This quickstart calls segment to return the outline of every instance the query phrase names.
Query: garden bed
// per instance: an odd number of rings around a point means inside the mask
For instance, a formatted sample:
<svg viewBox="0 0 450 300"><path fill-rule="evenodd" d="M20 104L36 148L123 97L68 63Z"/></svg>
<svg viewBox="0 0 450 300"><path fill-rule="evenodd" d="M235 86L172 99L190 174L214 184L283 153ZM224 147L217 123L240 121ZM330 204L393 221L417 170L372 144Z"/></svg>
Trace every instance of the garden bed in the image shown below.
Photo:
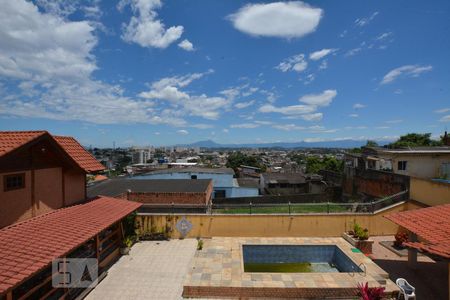
<svg viewBox="0 0 450 300"><path fill-rule="evenodd" d="M357 248L362 252L365 254L372 254L372 248L374 241L369 239L367 240L361 240L357 238L355 238L347 233L343 233L342 236L343 238L353 246Z"/></svg>

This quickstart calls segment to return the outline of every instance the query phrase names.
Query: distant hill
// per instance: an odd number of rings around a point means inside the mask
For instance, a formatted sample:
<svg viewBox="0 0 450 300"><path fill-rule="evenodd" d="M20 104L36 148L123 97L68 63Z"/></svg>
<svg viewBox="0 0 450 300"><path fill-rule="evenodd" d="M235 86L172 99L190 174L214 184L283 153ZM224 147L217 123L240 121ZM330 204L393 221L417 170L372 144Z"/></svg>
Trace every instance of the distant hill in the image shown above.
<svg viewBox="0 0 450 300"><path fill-rule="evenodd" d="M303 141L295 142L262 143L258 144L220 144L215 142L211 140L199 141L191 144L179 145L176 146L180 146L192 147L211 148L284 148L288 149L297 148L351 148L360 147L365 145L367 141L355 140L350 139L346 140L333 141L311 142L307 142ZM393 142L389 140L383 141L377 141L379 145L384 145L391 142Z"/></svg>

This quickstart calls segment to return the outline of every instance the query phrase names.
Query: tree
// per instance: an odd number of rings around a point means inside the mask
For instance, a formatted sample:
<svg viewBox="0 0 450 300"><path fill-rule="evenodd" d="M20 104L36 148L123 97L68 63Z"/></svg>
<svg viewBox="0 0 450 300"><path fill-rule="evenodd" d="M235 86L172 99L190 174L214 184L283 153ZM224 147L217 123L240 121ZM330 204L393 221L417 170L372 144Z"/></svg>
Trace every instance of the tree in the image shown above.
<svg viewBox="0 0 450 300"><path fill-rule="evenodd" d="M410 133L400 137L397 141L388 145L388 148L405 148L409 147L432 146L438 146L443 145L441 141L432 140L431 137L431 133L426 133L422 134L416 133Z"/></svg>
<svg viewBox="0 0 450 300"><path fill-rule="evenodd" d="M372 140L368 140L366 144L366 147L377 147L379 146L377 142Z"/></svg>
<svg viewBox="0 0 450 300"><path fill-rule="evenodd" d="M325 157L322 159L316 156L311 156L307 158L306 171L306 173L317 173L321 170L327 170L335 172L343 172L344 162L333 157Z"/></svg>
<svg viewBox="0 0 450 300"><path fill-rule="evenodd" d="M265 166L260 160L260 159L254 156L250 156L242 153L238 151L239 152L234 152L228 155L227 160L226 167L231 168L233 168L236 172L238 167L241 165L245 165L259 168L263 171L265 171L266 167Z"/></svg>

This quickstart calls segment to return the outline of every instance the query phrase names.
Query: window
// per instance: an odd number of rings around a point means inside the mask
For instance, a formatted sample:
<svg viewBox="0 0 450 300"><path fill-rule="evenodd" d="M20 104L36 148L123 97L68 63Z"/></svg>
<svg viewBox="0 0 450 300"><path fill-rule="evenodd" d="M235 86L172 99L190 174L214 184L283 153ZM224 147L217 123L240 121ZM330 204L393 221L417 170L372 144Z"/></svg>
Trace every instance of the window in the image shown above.
<svg viewBox="0 0 450 300"><path fill-rule="evenodd" d="M197 179L197 175L191 175L191 179Z"/></svg>
<svg viewBox="0 0 450 300"><path fill-rule="evenodd" d="M22 173L18 174L4 175L4 191L8 191L12 190L21 189L25 187L25 173Z"/></svg>
<svg viewBox="0 0 450 300"><path fill-rule="evenodd" d="M405 171L407 168L407 161L398 161L398 170L401 171Z"/></svg>

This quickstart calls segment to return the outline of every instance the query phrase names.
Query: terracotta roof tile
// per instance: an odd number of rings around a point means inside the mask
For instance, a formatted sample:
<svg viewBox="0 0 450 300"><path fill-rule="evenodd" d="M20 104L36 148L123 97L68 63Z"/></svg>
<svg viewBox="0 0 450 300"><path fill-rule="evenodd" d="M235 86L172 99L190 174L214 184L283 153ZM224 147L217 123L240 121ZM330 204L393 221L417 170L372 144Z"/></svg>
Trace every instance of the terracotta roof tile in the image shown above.
<svg viewBox="0 0 450 300"><path fill-rule="evenodd" d="M422 251L441 256L446 258L450 258L450 204L442 205L419 209L390 214L384 217L418 235L420 237L426 241L423 242L405 242L405 246L415 248Z"/></svg>
<svg viewBox="0 0 450 300"><path fill-rule="evenodd" d="M63 257L86 241L137 209L142 204L130 201L100 196L100 197L87 203L57 210L10 226L0 230L0 246L0 256L1 260L0 267L0 294L22 282L30 275L39 271L51 263L54 258Z"/></svg>
<svg viewBox="0 0 450 300"><path fill-rule="evenodd" d="M52 136L46 131L0 131L0 157L10 152L43 135L47 135L56 141L78 166L87 172L94 172L103 170L106 168L99 162L87 151L72 137L58 136Z"/></svg>
<svg viewBox="0 0 450 300"><path fill-rule="evenodd" d="M42 135L47 134L47 131L0 131L0 156L12 151Z"/></svg>
<svg viewBox="0 0 450 300"><path fill-rule="evenodd" d="M88 152L79 144L77 140L72 137L60 136L53 136L54 138L62 147L72 158L80 167L88 172L92 172L104 170L106 168L99 162Z"/></svg>

